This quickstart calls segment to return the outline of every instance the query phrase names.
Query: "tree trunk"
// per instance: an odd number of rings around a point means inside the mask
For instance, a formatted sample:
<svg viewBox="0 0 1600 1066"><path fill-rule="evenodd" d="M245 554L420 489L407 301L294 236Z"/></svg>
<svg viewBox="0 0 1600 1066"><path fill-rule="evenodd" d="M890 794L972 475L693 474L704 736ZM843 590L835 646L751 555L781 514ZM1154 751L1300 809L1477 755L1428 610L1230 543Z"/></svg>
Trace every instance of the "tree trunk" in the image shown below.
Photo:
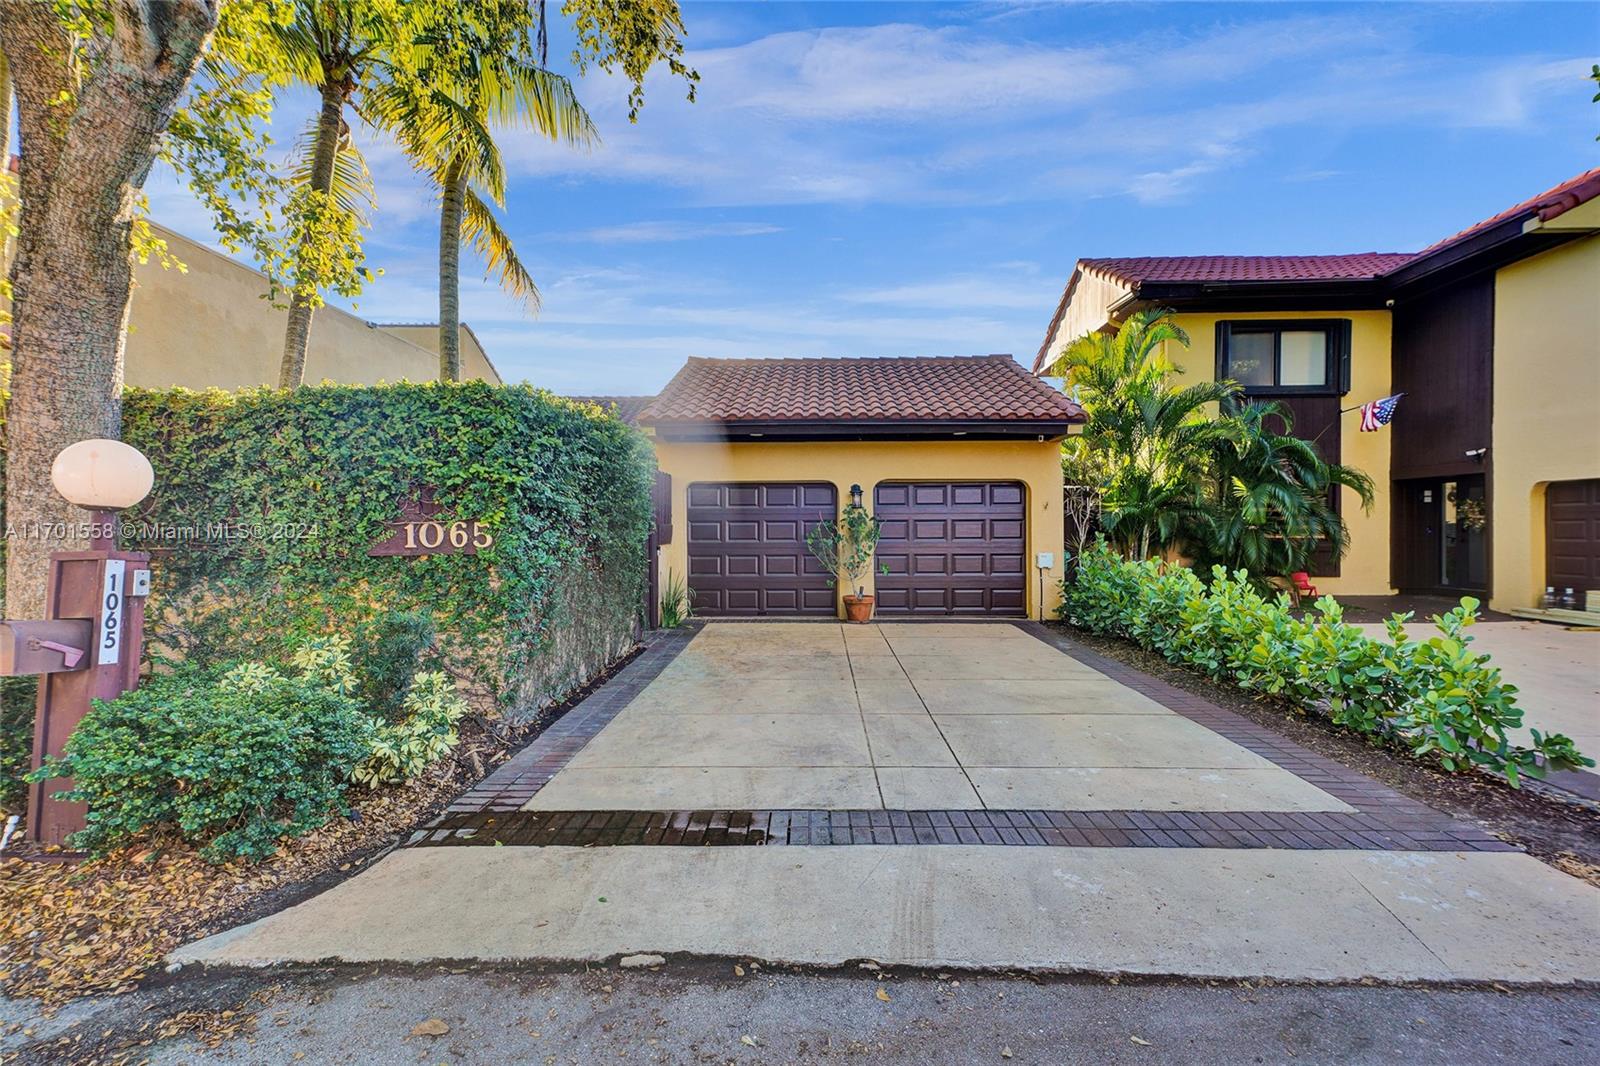
<svg viewBox="0 0 1600 1066"><path fill-rule="evenodd" d="M459 303L459 278L461 231L467 182L465 161L457 158L449 165L442 183L442 200L439 245L439 376L441 381L455 382L461 380Z"/></svg>
<svg viewBox="0 0 1600 1066"><path fill-rule="evenodd" d="M83 438L119 436L123 349L132 281L130 235L135 194L216 23L216 0L126 0L110 7L115 26L88 62L80 84L71 45L53 5L7 1L0 22L0 41L14 79L21 147L19 240L13 267L13 365L6 425L6 617L41 617L49 553L86 544L76 526L88 517L68 505L52 488L49 466L60 449Z"/></svg>
<svg viewBox="0 0 1600 1066"><path fill-rule="evenodd" d="M329 77L321 88L321 107L318 119L311 177L311 189L324 196L331 191L343 124L344 90ZM280 368L279 388L294 389L303 384L314 308L313 296L297 292L291 297L284 350Z"/></svg>

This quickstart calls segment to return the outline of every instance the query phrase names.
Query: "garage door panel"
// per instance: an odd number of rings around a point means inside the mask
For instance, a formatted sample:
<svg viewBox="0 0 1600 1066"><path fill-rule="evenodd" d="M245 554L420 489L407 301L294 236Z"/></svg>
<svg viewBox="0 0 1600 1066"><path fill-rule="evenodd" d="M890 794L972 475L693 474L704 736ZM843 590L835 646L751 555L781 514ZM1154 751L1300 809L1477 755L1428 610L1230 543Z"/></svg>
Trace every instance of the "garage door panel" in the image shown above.
<svg viewBox="0 0 1600 1066"><path fill-rule="evenodd" d="M955 540L985 540L989 538L988 524L984 519L978 518L954 520L951 524L951 538Z"/></svg>
<svg viewBox="0 0 1600 1066"><path fill-rule="evenodd" d="M988 487L981 484L959 484L951 487L951 502L955 505L974 505L981 506L987 503Z"/></svg>
<svg viewBox="0 0 1600 1066"><path fill-rule="evenodd" d="M878 611L884 614L987 614L1020 615L1024 613L1023 487L1012 483L951 482L947 483L885 483L874 488L874 508L883 532L878 558L885 571L877 577Z"/></svg>
<svg viewBox="0 0 1600 1066"><path fill-rule="evenodd" d="M1023 490L1021 484L1011 483L1001 483L993 486L990 503L996 506L1015 506L1020 508L1023 503Z"/></svg>
<svg viewBox="0 0 1600 1066"><path fill-rule="evenodd" d="M1600 478L1550 483L1546 490L1546 584L1561 593L1567 588L1573 588L1581 601L1587 590L1600 590Z"/></svg>
<svg viewBox="0 0 1600 1066"><path fill-rule="evenodd" d="M690 591L696 611L704 615L755 615L834 614L835 595L824 570L805 548L805 534L816 523L832 521L838 510L833 486L823 483L694 483L687 490L689 513L687 517Z"/></svg>

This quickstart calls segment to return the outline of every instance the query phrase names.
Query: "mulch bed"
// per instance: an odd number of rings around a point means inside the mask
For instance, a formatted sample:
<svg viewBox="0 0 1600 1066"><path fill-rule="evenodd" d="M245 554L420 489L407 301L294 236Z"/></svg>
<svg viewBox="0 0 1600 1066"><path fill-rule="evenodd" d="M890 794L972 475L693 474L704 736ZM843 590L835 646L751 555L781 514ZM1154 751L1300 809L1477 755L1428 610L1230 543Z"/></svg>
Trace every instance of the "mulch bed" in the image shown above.
<svg viewBox="0 0 1600 1066"><path fill-rule="evenodd" d="M352 789L352 810L320 829L286 843L275 856L257 863L210 864L184 843L152 843L75 864L39 860L41 852L23 843L0 856L0 990L13 997L36 996L48 1012L82 995L125 993L140 984L181 944L258 918L315 895L381 859L414 829L438 816L455 798L534 739L639 653L637 648L563 702L520 724L475 717L462 721L458 748L414 782L379 792Z"/></svg>
<svg viewBox="0 0 1600 1066"><path fill-rule="evenodd" d="M1600 809L1529 787L1517 789L1477 771L1450 774L1396 750L1379 746L1323 718L1302 713L1280 700L1258 696L1166 661L1159 655L1122 640L1093 634L1075 627L1056 624L1071 638L1096 652L1119 661L1252 720L1317 753L1337 761L1439 811L1480 826L1504 840L1518 845L1548 864L1600 887Z"/></svg>

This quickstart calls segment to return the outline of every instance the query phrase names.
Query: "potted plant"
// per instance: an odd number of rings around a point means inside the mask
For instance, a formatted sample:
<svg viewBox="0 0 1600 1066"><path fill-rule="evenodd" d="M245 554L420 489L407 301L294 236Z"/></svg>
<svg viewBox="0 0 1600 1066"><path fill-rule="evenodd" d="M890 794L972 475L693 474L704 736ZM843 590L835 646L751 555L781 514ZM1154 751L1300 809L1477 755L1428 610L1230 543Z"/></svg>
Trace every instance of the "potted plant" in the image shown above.
<svg viewBox="0 0 1600 1066"><path fill-rule="evenodd" d="M880 524L876 517L868 514L859 501L859 488L852 493L853 500L835 522L820 522L808 531L806 537L807 548L830 575L829 585L836 588L841 581L854 592L844 595L847 620L862 624L871 620L874 598L866 594L862 579L871 571L873 558L880 535Z"/></svg>

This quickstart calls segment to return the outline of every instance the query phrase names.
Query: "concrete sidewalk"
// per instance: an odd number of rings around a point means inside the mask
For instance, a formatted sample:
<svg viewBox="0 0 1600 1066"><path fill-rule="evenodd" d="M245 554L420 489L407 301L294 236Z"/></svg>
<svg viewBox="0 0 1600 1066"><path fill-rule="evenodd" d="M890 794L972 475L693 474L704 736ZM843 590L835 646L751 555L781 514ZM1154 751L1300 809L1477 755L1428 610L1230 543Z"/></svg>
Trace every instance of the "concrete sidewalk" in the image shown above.
<svg viewBox="0 0 1600 1066"><path fill-rule="evenodd" d="M179 950L177 961L251 965L328 960L600 960L632 952L684 953L824 965L865 958L896 965L1320 980L1571 982L1600 980L1600 959L1591 948L1600 932L1600 892L1521 854L1320 851L857 846L830 848L496 848L403 850L368 872L294 908Z"/></svg>

